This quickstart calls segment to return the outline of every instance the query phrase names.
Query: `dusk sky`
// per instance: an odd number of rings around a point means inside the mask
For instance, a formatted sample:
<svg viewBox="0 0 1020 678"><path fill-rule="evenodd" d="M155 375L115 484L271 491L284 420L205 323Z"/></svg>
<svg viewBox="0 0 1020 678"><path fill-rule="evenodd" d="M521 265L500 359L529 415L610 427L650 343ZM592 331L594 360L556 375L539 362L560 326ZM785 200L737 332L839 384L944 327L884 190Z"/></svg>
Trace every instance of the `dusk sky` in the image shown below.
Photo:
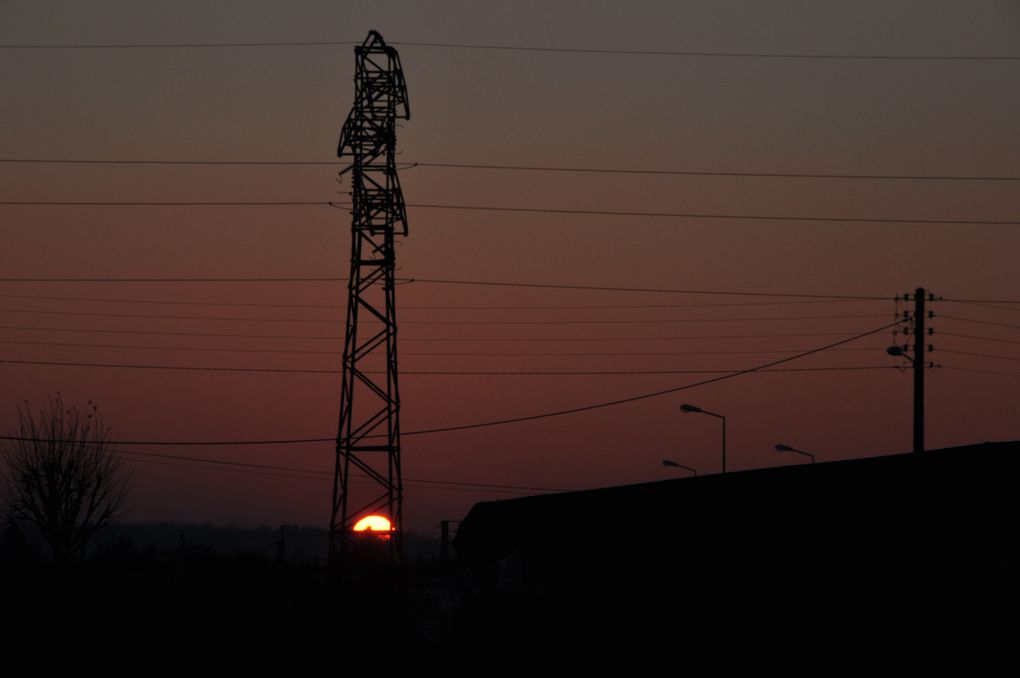
<svg viewBox="0 0 1020 678"><path fill-rule="evenodd" d="M398 290L404 432L552 412L682 386L730 371L743 370L888 325L907 306L892 299L921 285L936 295L932 359L943 367L927 374L927 447L1017 439L1020 380L1020 4L1009 1L916 1L428 2L88 2L0 2L0 202L308 201L306 206L93 206L1 205L0 430L16 426L16 404L60 391L66 402L95 401L120 441L193 441L328 438L337 430L342 330L344 282L17 282L18 278L339 278L349 270L350 217L326 203L346 200L350 182L337 183L336 139L353 100L354 48L374 28L401 52L412 116L397 131L410 234L398 246ZM730 471L801 462L773 451L779 441L816 453L819 462L910 450L912 376L886 351L892 329L782 366L814 370L753 374L635 403L537 421L403 438L406 527L420 531L463 516L474 502L514 495L426 481L579 489L678 477L660 461L670 458L708 474L720 471L720 422L678 410L684 401L726 415ZM129 451L191 458L128 456L135 480L128 520L327 524L334 450L329 442L286 446L124 446ZM13 160L332 161L319 165L65 164ZM743 218L536 213L454 209L449 206L711 215ZM437 164L651 170L675 174L594 173L441 167ZM660 289L671 293L448 284L430 280ZM320 476L213 465L194 458L317 470ZM111 365L319 370L324 372L241 372L117 367ZM873 297L877 299L739 296L722 292ZM351 44L251 46L236 44L338 41ZM832 174L840 177L733 176L740 174ZM581 51L499 50L477 46L573 49ZM46 45L122 45L57 50ZM517 374L424 374L420 372L512 372Z"/></svg>

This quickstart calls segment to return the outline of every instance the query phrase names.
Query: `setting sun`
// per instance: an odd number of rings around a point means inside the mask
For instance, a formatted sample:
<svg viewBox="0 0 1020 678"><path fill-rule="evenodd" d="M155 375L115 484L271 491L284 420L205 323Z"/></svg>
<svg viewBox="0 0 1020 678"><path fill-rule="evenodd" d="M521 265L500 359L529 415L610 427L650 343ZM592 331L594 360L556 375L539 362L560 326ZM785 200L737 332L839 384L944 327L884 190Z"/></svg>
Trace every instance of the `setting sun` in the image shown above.
<svg viewBox="0 0 1020 678"><path fill-rule="evenodd" d="M390 520L384 516L378 515L369 515L359 520L353 527L353 532L383 532L388 533L392 531L392 525Z"/></svg>

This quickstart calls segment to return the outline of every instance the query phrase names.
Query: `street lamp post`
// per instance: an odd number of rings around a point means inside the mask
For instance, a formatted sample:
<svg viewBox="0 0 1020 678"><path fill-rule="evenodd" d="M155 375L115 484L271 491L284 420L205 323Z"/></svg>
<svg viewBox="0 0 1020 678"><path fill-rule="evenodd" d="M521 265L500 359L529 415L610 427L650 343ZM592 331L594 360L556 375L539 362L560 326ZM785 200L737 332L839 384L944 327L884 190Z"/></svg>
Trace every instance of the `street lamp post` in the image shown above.
<svg viewBox="0 0 1020 678"><path fill-rule="evenodd" d="M780 443L775 445L775 450L778 452L792 452L806 456L810 458L810 463L815 463L815 454L800 450L788 445Z"/></svg>
<svg viewBox="0 0 1020 678"><path fill-rule="evenodd" d="M722 472L726 473L727 468L726 457L726 416L706 410L696 406L684 403L680 406L680 410L684 413L700 413L717 418L722 420Z"/></svg>
<svg viewBox="0 0 1020 678"><path fill-rule="evenodd" d="M697 469L690 467L670 459L663 459L661 464L665 467L670 468L679 468L684 469L691 472L695 476L699 475Z"/></svg>

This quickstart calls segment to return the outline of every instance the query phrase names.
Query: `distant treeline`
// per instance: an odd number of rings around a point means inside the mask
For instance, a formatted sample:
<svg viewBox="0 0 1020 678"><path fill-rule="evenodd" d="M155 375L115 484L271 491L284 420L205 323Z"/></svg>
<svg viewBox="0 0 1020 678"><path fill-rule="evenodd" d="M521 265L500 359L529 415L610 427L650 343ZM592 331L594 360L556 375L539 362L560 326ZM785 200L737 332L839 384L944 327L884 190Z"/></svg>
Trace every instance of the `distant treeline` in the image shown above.
<svg viewBox="0 0 1020 678"><path fill-rule="evenodd" d="M203 525L181 523L120 524L94 539L83 560L58 563L49 558L44 544L8 528L0 532L0 568L5 615L18 622L13 636L61 638L100 637L221 640L228 637L272 641L348 638L361 646L377 641L379 628L391 628L402 643L426 647L440 641L460 594L450 566L438 562L439 543L414 535L404 535L410 551L407 568L383 568L340 578L326 567L327 530L316 527L254 527Z"/></svg>
<svg viewBox="0 0 1020 678"><path fill-rule="evenodd" d="M107 529L89 544L85 556L88 561L133 560L160 557L180 558L188 560L239 555L262 556L267 559L310 565L325 564L328 552L328 531L322 527L285 525L274 527L266 525L247 527L231 524L223 525L176 522L120 523ZM0 562L44 560L45 546L31 535L17 534L7 528L0 539ZM429 561L440 556L440 538L411 532L404 535L406 557L413 561Z"/></svg>

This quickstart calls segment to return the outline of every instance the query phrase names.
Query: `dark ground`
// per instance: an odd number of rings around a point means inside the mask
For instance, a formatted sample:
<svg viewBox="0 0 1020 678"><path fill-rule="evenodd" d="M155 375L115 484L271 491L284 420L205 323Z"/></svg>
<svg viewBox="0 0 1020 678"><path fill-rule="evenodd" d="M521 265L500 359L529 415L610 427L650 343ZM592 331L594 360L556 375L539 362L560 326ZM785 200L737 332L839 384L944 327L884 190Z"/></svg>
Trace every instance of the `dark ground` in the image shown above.
<svg viewBox="0 0 1020 678"><path fill-rule="evenodd" d="M1016 642L1018 589L1016 562L984 563L980 571L938 572L879 571L853 578L795 573L766 579L750 576L746 563L697 581L667 577L652 563L627 565L616 580L612 571L596 567L556 586L530 584L512 558L503 561L497 587L485 587L465 563L423 558L409 561L403 570L369 569L336 579L315 559L278 561L274 550L221 552L207 544L182 540L174 548L142 547L123 537L109 540L85 561L60 567L16 552L8 539L3 550L4 614L12 629L7 638L133 639L169 647L241 642L246 647L379 647L380 643L405 657L438 649L481 660L515 661L534 653L561 657L579 652L619 655L638 650L655 654L722 652L727 662L746 659L745 652L770 663L789 661L785 653L805 647L847 660L915 650L928 658L975 647L975 660L997 656Z"/></svg>

